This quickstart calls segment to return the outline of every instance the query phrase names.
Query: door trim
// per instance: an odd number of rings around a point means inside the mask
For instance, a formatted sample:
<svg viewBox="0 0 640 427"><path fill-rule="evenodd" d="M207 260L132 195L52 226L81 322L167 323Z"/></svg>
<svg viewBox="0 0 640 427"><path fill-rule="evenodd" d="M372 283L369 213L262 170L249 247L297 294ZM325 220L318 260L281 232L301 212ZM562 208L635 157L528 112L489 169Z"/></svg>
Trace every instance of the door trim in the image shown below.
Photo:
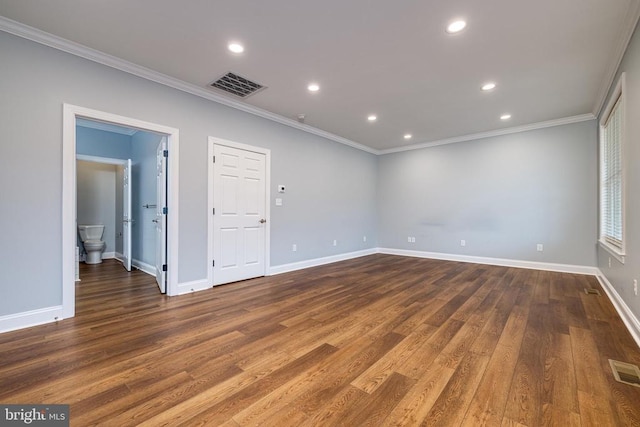
<svg viewBox="0 0 640 427"><path fill-rule="evenodd" d="M207 282L209 287L213 287L214 279L214 268L212 264L214 253L214 217L213 213L214 187L213 183L214 177L213 157L214 153L214 145L221 145L242 150L263 154L265 158L265 213L267 222L265 229L265 265L264 276L269 275L270 267L270 228L271 221L270 212L271 164L271 154L269 149L244 144L209 136L208 139L208 154L207 158L208 168L208 201L207 206L208 218L208 229Z"/></svg>
<svg viewBox="0 0 640 427"><path fill-rule="evenodd" d="M179 190L179 130L174 128L65 103L63 107L62 185L62 295L63 317L67 318L75 316L75 264L76 222L76 118L83 118L100 121L167 135L167 145L170 153L168 171L167 205L171 208L167 223L167 261L169 266L167 281L167 295L178 295Z"/></svg>

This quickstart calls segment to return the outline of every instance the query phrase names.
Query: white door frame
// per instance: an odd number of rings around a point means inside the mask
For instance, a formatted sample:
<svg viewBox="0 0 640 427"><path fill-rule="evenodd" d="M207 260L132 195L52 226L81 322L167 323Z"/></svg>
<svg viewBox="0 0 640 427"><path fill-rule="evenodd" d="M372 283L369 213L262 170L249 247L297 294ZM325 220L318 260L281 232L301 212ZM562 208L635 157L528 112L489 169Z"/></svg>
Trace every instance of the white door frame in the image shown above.
<svg viewBox="0 0 640 427"><path fill-rule="evenodd" d="M265 229L265 268L264 275L267 276L270 269L270 199L271 178L270 159L270 150L263 148L240 143L209 136L208 141L208 156L207 158L208 168L208 257L207 282L209 287L213 287L214 279L214 268L212 263L214 254L214 217L213 213L214 187L213 183L214 177L213 157L214 153L214 144L222 145L234 148L253 152L265 155L265 184L266 188L265 201L265 214L267 222Z"/></svg>
<svg viewBox="0 0 640 427"><path fill-rule="evenodd" d="M63 104L62 190L62 292L63 318L73 317L75 313L75 265L76 227L76 119L82 118L114 124L167 135L167 144L169 152L167 202L169 209L167 225L167 261L168 265L167 288L167 295L178 295L178 240L179 176L179 133L178 129L91 109L69 104Z"/></svg>

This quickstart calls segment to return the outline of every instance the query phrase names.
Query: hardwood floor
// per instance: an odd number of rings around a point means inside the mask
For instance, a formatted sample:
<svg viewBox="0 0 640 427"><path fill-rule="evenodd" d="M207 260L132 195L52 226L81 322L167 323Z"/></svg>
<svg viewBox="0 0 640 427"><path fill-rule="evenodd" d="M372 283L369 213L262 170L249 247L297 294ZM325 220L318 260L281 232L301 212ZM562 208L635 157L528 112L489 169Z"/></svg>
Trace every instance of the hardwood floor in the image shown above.
<svg viewBox="0 0 640 427"><path fill-rule="evenodd" d="M585 295L584 287L600 288L595 277L384 255L375 255L306 270L232 284L172 299L159 294L153 277L140 272L127 273L115 261L80 268L82 280L77 286L77 315L73 319L0 335L0 403L60 403L71 404L71 425L298 426L448 426L504 425L509 426L640 426L640 389L614 381L608 358L640 365L640 352L606 296Z"/></svg>

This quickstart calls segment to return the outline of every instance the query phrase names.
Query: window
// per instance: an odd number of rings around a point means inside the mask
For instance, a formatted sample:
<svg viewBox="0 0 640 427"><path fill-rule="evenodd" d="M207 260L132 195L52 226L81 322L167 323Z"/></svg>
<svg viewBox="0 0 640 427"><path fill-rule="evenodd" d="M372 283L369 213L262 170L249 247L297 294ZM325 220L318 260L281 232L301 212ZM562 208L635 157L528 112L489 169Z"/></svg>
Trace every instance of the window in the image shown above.
<svg viewBox="0 0 640 427"><path fill-rule="evenodd" d="M625 254L624 235L624 176L622 155L624 138L624 85L625 77L623 73L601 118L600 129L600 244L623 263Z"/></svg>

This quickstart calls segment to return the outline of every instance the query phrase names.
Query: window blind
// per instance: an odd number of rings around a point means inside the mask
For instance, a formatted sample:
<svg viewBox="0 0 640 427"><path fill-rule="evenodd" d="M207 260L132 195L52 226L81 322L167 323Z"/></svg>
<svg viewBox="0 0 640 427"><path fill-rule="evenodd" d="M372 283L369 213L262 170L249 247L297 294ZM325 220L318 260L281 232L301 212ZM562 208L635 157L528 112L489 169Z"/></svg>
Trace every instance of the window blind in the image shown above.
<svg viewBox="0 0 640 427"><path fill-rule="evenodd" d="M601 142L601 239L622 252L623 246L622 203L623 192L622 185L622 111L621 104L622 96L619 95L602 129Z"/></svg>

